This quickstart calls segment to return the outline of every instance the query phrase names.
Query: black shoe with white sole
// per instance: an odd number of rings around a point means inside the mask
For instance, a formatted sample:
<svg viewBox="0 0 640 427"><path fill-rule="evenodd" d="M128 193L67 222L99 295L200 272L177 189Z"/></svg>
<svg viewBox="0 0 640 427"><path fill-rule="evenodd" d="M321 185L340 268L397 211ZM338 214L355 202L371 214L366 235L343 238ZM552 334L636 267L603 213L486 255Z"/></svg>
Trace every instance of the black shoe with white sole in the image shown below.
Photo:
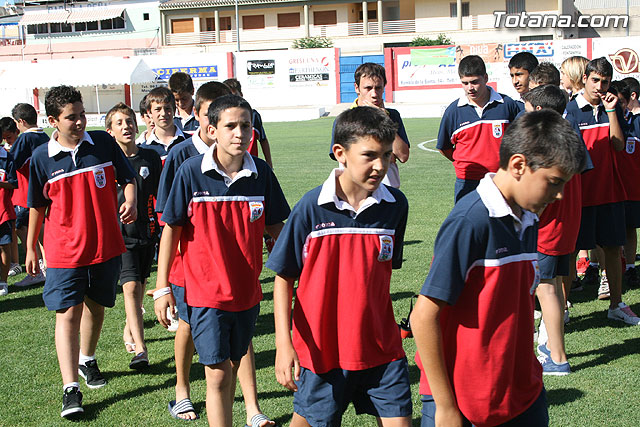
<svg viewBox="0 0 640 427"><path fill-rule="evenodd" d="M96 360L91 360L83 364L79 364L79 375L84 378L88 387L93 389L98 388L105 386L107 382L101 373L98 367Z"/></svg>
<svg viewBox="0 0 640 427"><path fill-rule="evenodd" d="M63 405L61 413L61 417L68 418L72 418L81 415L84 411L82 407L82 394L77 387L69 387L64 391L63 400Z"/></svg>

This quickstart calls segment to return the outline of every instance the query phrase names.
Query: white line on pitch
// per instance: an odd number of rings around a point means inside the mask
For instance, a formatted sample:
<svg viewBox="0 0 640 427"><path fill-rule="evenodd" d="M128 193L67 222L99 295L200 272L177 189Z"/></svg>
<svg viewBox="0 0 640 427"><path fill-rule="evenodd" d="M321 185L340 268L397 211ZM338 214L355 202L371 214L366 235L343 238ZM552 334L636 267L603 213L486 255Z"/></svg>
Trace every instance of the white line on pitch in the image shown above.
<svg viewBox="0 0 640 427"><path fill-rule="evenodd" d="M429 140L419 143L418 146L420 149L431 152L439 153L439 151L437 150L425 147L426 144L436 141L436 139L432 139L430 140Z"/></svg>

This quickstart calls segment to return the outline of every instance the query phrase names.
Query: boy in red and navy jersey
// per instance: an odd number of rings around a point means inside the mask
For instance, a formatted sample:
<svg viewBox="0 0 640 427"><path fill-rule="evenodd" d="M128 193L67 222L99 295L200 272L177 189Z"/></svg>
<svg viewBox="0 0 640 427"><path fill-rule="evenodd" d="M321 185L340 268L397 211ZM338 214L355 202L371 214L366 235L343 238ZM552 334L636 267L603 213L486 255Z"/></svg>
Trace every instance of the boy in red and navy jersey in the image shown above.
<svg viewBox="0 0 640 427"><path fill-rule="evenodd" d="M4 149L0 149L0 296L8 294L8 289L7 280L11 263L11 247L13 236L13 231L12 220L15 220L16 216L11 198L14 190L18 185L13 159L11 154Z"/></svg>
<svg viewBox="0 0 640 427"><path fill-rule="evenodd" d="M175 126L184 133L186 137L194 134L200 126L194 110L195 102L193 98L194 94L194 87L192 78L189 74L182 72L175 72L170 77L168 83L170 89L175 99L175 105L176 109L175 113L174 122Z"/></svg>
<svg viewBox="0 0 640 427"><path fill-rule="evenodd" d="M418 351L416 361L421 370L420 391L423 403L421 426L471 424L478 426L494 426L503 424L538 427L549 423L540 365L531 348L534 303L533 296L540 277L536 247L538 211L562 196L564 184L585 167L585 150L575 131L559 114L550 109L525 114L512 123L505 133L500 149L500 168L496 174L486 174L476 189L457 203L443 224L436 238L433 261L410 320Z"/></svg>
<svg viewBox="0 0 640 427"><path fill-rule="evenodd" d="M149 108L149 113L154 123L154 127L152 133L148 135L144 143L144 147L152 149L159 154L164 166L164 163L169 151L179 143L185 140L186 138L181 129L174 124L175 100L173 94L169 88L163 86L155 88L148 93L146 97Z"/></svg>
<svg viewBox="0 0 640 427"><path fill-rule="evenodd" d="M262 295L258 279L262 266L262 236L265 229L273 236L278 235L290 210L275 176L266 162L249 155L246 151L251 135L251 108L245 100L235 95L226 95L212 102L208 110L208 138L217 141L203 154L188 159L179 168L164 208L162 219L166 224L161 240L158 264L158 279L154 294L156 315L162 325L168 326L167 307L173 310L175 303L169 283L169 271L179 243L183 267L188 320L200 361L205 367L207 382L207 408L209 424L219 426L231 426L232 410L232 398L231 389L240 360L246 353L252 337Z"/></svg>
<svg viewBox="0 0 640 427"><path fill-rule="evenodd" d="M456 202L476 187L483 176L488 172L494 172L498 169L499 159L499 148L503 134L509 123L515 119L520 110L517 104L508 96L497 93L487 84L488 77L483 59L476 55L468 55L459 62L458 71L465 95L448 106L441 121L436 146L445 157L453 162L456 174L454 193Z"/></svg>
<svg viewBox="0 0 640 427"><path fill-rule="evenodd" d="M623 112L617 101L617 97L608 91L613 71L611 64L603 56L587 63L583 80L585 89L567 104L567 120L578 125L594 165L594 169L582 175L582 211L581 224L577 244L577 249L593 249L597 245L602 248L608 284L603 281L599 290L599 299L611 298L607 318L635 325L640 324L640 319L622 300L622 282L620 249L625 243L625 217L624 202L626 195L618 167L615 151L621 151L625 147L627 124L624 119Z"/></svg>
<svg viewBox="0 0 640 427"><path fill-rule="evenodd" d="M11 149L18 180L18 187L13 193L12 198L16 215L15 232L22 242L26 242L29 219L29 210L27 206L27 200L29 177L29 168L31 156L35 149L49 141L49 136L37 124L37 112L32 105L25 103L18 103L12 110L12 116L21 133ZM34 277L28 275L15 285L19 286L26 286L43 282L45 278L41 272L38 276ZM40 240L37 247L39 257L43 260L42 252L43 248ZM41 262L41 269L45 266Z"/></svg>
<svg viewBox="0 0 640 427"><path fill-rule="evenodd" d="M88 387L97 388L104 386L106 381L98 369L95 352L104 317L104 307L113 307L115 302L116 285L120 271L120 257L125 248L117 217L125 224L135 221L137 213L134 171L113 138L104 131L85 132L86 118L80 92L68 85L50 88L45 98L45 107L49 122L55 129L48 143L37 148L31 157L28 199L30 210L26 262L27 272L33 276L39 271L38 258L35 247L44 220L46 224L44 241L47 258L47 276L43 293L44 302L48 309L56 311L56 349L64 386L62 417L68 417L82 413L82 395L79 391L78 373L85 379ZM118 207L116 196L116 181L124 187L125 202ZM84 326L79 341L81 319Z"/></svg>
<svg viewBox="0 0 640 427"><path fill-rule="evenodd" d="M276 330L276 378L280 384L294 392L292 427L312 425L338 426L349 403L353 402L357 413L367 413L376 417L381 425L409 426L412 408L407 363L393 311L389 289L392 269L401 267L408 208L407 200L400 190L381 184L393 154L393 142L397 134L397 126L382 109L368 106L348 109L336 118L333 153L344 169L335 169L323 185L308 192L296 205L266 265L277 273L274 285L274 311ZM291 334L291 306L294 283L298 282L293 313L293 340Z"/></svg>

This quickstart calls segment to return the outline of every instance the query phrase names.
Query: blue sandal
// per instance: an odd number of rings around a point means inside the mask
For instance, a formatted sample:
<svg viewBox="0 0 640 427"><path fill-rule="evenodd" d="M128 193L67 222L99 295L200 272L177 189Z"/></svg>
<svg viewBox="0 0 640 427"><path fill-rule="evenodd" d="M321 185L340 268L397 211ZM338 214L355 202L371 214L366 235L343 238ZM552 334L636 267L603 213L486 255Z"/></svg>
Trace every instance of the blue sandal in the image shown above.
<svg viewBox="0 0 640 427"><path fill-rule="evenodd" d="M179 417L178 415L183 414L190 412L194 412L195 414L195 409L190 399L186 398L176 403L175 400L170 401L168 405L168 409L170 413L173 418L185 421L193 421L200 418L196 412L196 419L187 419Z"/></svg>
<svg viewBox="0 0 640 427"><path fill-rule="evenodd" d="M251 419L251 426L247 425L246 423L245 427L261 427L261 423L268 422L274 422L265 415L261 413L258 414L254 415Z"/></svg>

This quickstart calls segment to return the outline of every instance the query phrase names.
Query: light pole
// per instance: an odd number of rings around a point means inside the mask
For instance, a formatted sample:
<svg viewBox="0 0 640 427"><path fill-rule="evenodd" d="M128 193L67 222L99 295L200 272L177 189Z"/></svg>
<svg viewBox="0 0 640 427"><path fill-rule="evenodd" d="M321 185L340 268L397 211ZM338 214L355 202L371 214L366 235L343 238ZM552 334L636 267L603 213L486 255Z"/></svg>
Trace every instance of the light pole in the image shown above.
<svg viewBox="0 0 640 427"><path fill-rule="evenodd" d="M237 51L240 52L240 44L239 25L239 19L238 4L238 0L235 0L235 9L236 29L237 47Z"/></svg>

